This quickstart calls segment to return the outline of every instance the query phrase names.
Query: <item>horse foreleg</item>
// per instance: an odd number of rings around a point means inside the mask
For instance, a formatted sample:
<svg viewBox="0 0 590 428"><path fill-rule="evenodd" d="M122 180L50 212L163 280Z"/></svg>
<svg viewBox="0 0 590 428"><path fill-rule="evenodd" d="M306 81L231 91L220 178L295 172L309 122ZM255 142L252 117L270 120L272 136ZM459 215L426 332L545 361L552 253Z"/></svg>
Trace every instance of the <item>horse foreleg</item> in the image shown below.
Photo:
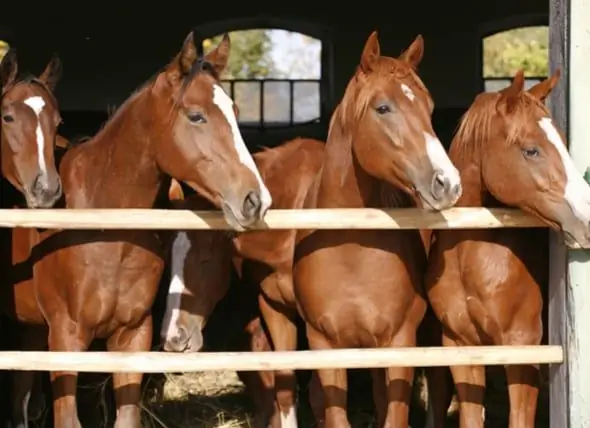
<svg viewBox="0 0 590 428"><path fill-rule="evenodd" d="M254 426L257 428L270 426L274 428L280 428L280 419L278 409L275 404L274 395L274 372L270 371L260 371L256 372L238 372L238 375L244 384L246 389L254 404L256 411ZM261 324L261 317L257 317L248 323L244 333L248 336L249 350L253 352L268 352L272 351L269 339Z"/></svg>
<svg viewBox="0 0 590 428"><path fill-rule="evenodd" d="M317 375L323 391L324 409L324 419L317 422L319 426L329 428L350 428L351 426L347 416L347 397L348 389L346 369L322 369L317 371ZM307 334L310 350L332 349L332 345L327 341L323 335L307 325Z"/></svg>
<svg viewBox="0 0 590 428"><path fill-rule="evenodd" d="M140 407L141 393L142 373L113 373L113 384L117 409L117 414L115 424L115 428L141 428L141 412ZM134 352L149 351L152 339L152 315L147 315L139 325L132 328L122 327L107 339L107 348L109 352Z"/></svg>
<svg viewBox="0 0 590 428"><path fill-rule="evenodd" d="M414 367L388 367L386 371L385 379L387 388L387 412L384 425L385 428L408 428L409 424L409 410L412 393L412 388L414 377ZM416 329L408 326L397 333L390 344L390 347L412 347L416 345Z"/></svg>
<svg viewBox="0 0 590 428"><path fill-rule="evenodd" d="M539 388L539 380L540 374L538 365L521 365L517 366L505 366L508 387L510 406L510 417L509 428L534 428Z"/></svg>
<svg viewBox="0 0 590 428"><path fill-rule="evenodd" d="M310 380L308 388L309 388L309 400L311 409L318 428L323 428L324 424L325 406L325 399L322 387L317 371L312 371Z"/></svg>
<svg viewBox="0 0 590 428"><path fill-rule="evenodd" d="M13 427L20 428L28 428L30 421L35 421L40 419L45 409L45 405L42 387L42 380L43 372L25 371L16 371L12 373L12 393L13 411L12 415ZM27 351L43 351L47 350L48 333L45 327L22 324L18 326L21 334L21 349Z"/></svg>
<svg viewBox="0 0 590 428"><path fill-rule="evenodd" d="M450 367L457 395L459 406L460 428L483 428L485 419L485 410L483 404L484 400L486 383L485 376L485 367L481 366L453 366ZM454 340L445 335L443 335L443 346L458 346Z"/></svg>
<svg viewBox="0 0 590 428"><path fill-rule="evenodd" d="M62 371L60 372L50 372L53 394L54 426L62 428L81 428L81 424L78 417L76 402L76 393L78 372ZM92 337L87 331L73 321L67 318L61 318L57 319L48 319L49 329L49 338L48 343L50 351L86 351L90 344Z"/></svg>
<svg viewBox="0 0 590 428"><path fill-rule="evenodd" d="M261 312L270 334L274 350L279 351L292 351L296 350L297 344L297 332L295 322L296 313L294 309L282 308L280 310L269 303L263 295L259 295L259 305ZM294 370L279 370L274 372L275 378L275 391L277 403L280 411L281 428L297 428L298 425L295 405L296 401L296 379Z"/></svg>

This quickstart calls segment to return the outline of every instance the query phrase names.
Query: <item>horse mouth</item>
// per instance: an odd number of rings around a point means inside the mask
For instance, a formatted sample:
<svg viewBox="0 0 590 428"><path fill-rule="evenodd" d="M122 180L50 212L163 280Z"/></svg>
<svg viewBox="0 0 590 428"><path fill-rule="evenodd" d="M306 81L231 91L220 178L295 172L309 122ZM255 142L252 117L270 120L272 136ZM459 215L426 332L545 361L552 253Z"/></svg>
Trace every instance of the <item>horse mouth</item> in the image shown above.
<svg viewBox="0 0 590 428"><path fill-rule="evenodd" d="M221 206L224 216L226 220L233 230L237 232L243 232L249 230L256 223L255 219L254 221L245 219L243 216L237 214L234 210L231 205L224 201Z"/></svg>
<svg viewBox="0 0 590 428"><path fill-rule="evenodd" d="M423 206L423 209L435 211L439 210L438 209L438 208L434 206L428 198L424 196L422 192L416 190L416 192Z"/></svg>

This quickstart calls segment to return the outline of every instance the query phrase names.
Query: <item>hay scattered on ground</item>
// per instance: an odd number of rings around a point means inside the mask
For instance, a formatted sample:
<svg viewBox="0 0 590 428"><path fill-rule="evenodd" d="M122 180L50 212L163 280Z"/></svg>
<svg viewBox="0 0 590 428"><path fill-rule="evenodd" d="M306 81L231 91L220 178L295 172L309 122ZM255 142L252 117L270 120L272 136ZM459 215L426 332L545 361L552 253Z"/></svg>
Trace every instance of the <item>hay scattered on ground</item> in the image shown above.
<svg viewBox="0 0 590 428"><path fill-rule="evenodd" d="M146 397L143 402L145 428L253 428L253 407L241 382L235 372L225 371L207 372L167 375L162 380L162 384L156 396ZM508 400L505 381L501 366L488 370L488 390L486 396L486 427L506 426L508 417ZM358 377L349 384L349 415L352 426L356 428L374 428L375 423L370 384ZM546 426L548 405L546 367L542 372L542 389L538 405L537 425L541 428ZM310 428L315 426L306 398L308 392L304 390L299 393L298 418L301 426ZM453 400L446 426L450 428L458 427L457 413L457 403ZM415 391L420 398L422 402L425 398L419 391ZM414 402L411 414L416 411L418 406ZM157 390L152 383L147 389ZM413 420L416 424L418 420L414 414Z"/></svg>
<svg viewBox="0 0 590 428"><path fill-rule="evenodd" d="M151 400L143 405L147 422L145 426L151 428L185 428L192 427L215 428L248 428L252 427L253 410L246 396L243 383L239 379L235 372L225 371L212 371L182 374L174 374L166 375L160 398Z"/></svg>

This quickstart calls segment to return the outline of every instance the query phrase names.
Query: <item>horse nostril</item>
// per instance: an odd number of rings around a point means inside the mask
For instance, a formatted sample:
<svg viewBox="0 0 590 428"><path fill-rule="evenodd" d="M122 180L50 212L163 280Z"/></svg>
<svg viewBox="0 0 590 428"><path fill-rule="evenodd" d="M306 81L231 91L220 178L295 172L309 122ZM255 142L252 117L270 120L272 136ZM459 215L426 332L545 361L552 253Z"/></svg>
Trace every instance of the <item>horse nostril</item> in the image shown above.
<svg viewBox="0 0 590 428"><path fill-rule="evenodd" d="M433 177L432 184L432 195L434 199L438 200L444 197L444 195L448 192L450 185L449 179L439 172L436 172Z"/></svg>
<svg viewBox="0 0 590 428"><path fill-rule="evenodd" d="M456 197L462 193L462 189L461 184L457 184L451 189L453 197Z"/></svg>
<svg viewBox="0 0 590 428"><path fill-rule="evenodd" d="M42 190L43 186L43 180L41 175L40 174L36 176L32 184L31 189L34 192L32 193L36 193Z"/></svg>
<svg viewBox="0 0 590 428"><path fill-rule="evenodd" d="M256 217L260 213L261 205L261 199L259 193L254 191L250 191L246 196L243 203L242 212L243 216L248 219Z"/></svg>
<svg viewBox="0 0 590 428"><path fill-rule="evenodd" d="M177 342L181 343L185 343L188 339L188 331L183 327L178 327L177 332L176 338L175 338Z"/></svg>

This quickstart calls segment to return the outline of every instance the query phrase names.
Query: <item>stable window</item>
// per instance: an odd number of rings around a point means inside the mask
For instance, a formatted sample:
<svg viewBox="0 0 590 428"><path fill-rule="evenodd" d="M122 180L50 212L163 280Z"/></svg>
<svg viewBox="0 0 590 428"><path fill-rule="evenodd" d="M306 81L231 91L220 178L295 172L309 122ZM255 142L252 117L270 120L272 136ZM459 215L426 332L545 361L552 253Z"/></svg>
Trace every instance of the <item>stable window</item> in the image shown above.
<svg viewBox="0 0 590 428"><path fill-rule="evenodd" d="M482 60L483 90L487 92L495 92L507 87L518 70L523 68L525 77L525 89L529 88L548 76L549 34L547 26L527 26L494 33L482 39Z"/></svg>
<svg viewBox="0 0 590 428"><path fill-rule="evenodd" d="M221 77L224 88L236 103L239 109L239 122L242 127L265 128L290 127L306 124L320 122L323 118L325 100L322 76L322 41L313 37L298 32L279 29L256 28L229 32L231 43L231 51L228 66ZM219 43L221 35L202 40L203 51L207 52Z"/></svg>

